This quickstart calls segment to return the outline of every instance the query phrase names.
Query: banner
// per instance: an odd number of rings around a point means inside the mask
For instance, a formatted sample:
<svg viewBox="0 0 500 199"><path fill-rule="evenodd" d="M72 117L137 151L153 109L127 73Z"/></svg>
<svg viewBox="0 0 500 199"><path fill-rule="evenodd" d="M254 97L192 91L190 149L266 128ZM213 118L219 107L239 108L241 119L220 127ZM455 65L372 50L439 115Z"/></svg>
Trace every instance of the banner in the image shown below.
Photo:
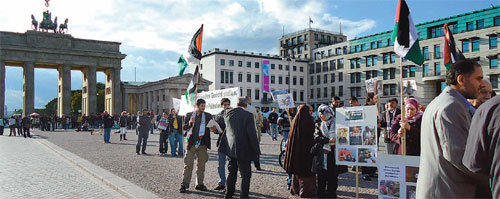
<svg viewBox="0 0 500 199"><path fill-rule="evenodd" d="M360 106L358 107L336 108L336 117L335 121L336 125L336 165L347 165L372 166L376 166L378 162L377 159L377 106Z"/></svg>
<svg viewBox="0 0 500 199"><path fill-rule="evenodd" d="M418 178L419 168L419 156L411 156L393 155L381 154L378 159L379 160L378 173L379 171L378 184L378 198L382 199L391 198L399 198L416 199L416 183Z"/></svg>
<svg viewBox="0 0 500 199"><path fill-rule="evenodd" d="M266 92L270 92L269 86L270 82L270 78L269 67L269 60L262 60L262 68L263 76L262 74L263 82L263 91Z"/></svg>
<svg viewBox="0 0 500 199"><path fill-rule="evenodd" d="M288 108L295 108L295 106L292 95L289 93L285 94L280 94L276 96L276 101L278 102L279 108L283 109Z"/></svg>
<svg viewBox="0 0 500 199"><path fill-rule="evenodd" d="M378 80L378 78L371 78L373 79L365 80L365 81L367 93L371 93L370 92L374 93L378 96L381 96L383 94L382 85L382 81Z"/></svg>
<svg viewBox="0 0 500 199"><path fill-rule="evenodd" d="M286 94L288 93L287 90L277 90L279 91L275 91L271 92L272 99L275 101L277 101L277 100L276 96L282 94Z"/></svg>
<svg viewBox="0 0 500 199"><path fill-rule="evenodd" d="M239 87L233 87L235 88L231 88L219 90L203 92L197 94L196 100L199 99L204 99L206 102L205 108L205 112L215 115L215 114L219 114L222 110L222 108L220 104L220 100L223 98L228 98L231 102L231 107L236 107L237 103L238 97L240 97L240 91ZM193 111L193 108L188 105L187 106L186 100L182 99L180 104L180 108L179 115L184 115L189 112Z"/></svg>
<svg viewBox="0 0 500 199"><path fill-rule="evenodd" d="M179 112L180 104L181 104L181 100L176 98L172 98L172 100L173 108L178 112ZM170 113L170 110L169 111Z"/></svg>

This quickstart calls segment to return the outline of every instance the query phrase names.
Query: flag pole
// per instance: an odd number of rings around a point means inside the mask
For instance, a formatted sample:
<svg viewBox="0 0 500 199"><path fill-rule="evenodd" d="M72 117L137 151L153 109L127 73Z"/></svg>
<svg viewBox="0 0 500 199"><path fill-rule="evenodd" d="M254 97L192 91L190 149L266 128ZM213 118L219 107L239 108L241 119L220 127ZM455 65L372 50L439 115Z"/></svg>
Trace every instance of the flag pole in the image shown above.
<svg viewBox="0 0 500 199"><path fill-rule="evenodd" d="M403 57L400 57L400 91L401 109L401 117L400 121L401 121L405 122L406 120L404 103L403 90L404 85L403 82L403 66L402 61L403 63ZM402 155L406 155L406 130L404 126L402 131L401 138Z"/></svg>

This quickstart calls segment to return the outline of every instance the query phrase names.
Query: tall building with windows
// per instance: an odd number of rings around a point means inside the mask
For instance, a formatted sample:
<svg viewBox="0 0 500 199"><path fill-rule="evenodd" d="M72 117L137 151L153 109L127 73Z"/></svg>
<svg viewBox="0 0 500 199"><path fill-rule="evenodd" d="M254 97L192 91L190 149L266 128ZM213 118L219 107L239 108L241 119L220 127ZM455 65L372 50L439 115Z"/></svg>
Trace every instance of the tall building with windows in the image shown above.
<svg viewBox="0 0 500 199"><path fill-rule="evenodd" d="M281 57L293 57L299 59L310 60L316 56L312 54L312 50L321 47L346 41L347 37L341 33L311 28L307 28L302 30L284 35L279 40L279 48ZM320 54L319 56L331 56L328 54Z"/></svg>
<svg viewBox="0 0 500 199"><path fill-rule="evenodd" d="M322 56L314 57L308 64L309 94L307 102L316 106L322 103L330 103L332 96L339 96L347 104L350 97L355 95L363 105L366 92L365 80L376 77L383 82L383 94L380 101L384 103L390 98L399 97L400 59L394 52L391 38L393 30L357 38L347 41L314 49L311 54L324 54L328 52L332 52L331 56ZM498 45L498 36L500 32L500 7L493 7L422 23L416 25L422 50L425 60L423 66L417 66L412 62L403 60L403 76L405 80L416 80L418 89L415 95L423 104L427 104L438 95L446 86L445 81L446 69L444 65L444 36L443 24L450 23L449 29L453 32L457 46L464 54L466 58L474 59L482 66L484 77L491 81L495 92L499 92L498 81L499 72L498 63L499 50Z"/></svg>
<svg viewBox="0 0 500 199"><path fill-rule="evenodd" d="M269 60L269 83L270 91L281 90L289 90L293 97L296 104L303 104L307 102L307 73L306 69L308 61L295 59L287 60L276 55L272 56L268 54L257 53L241 51L233 51L215 48L203 53L201 64L201 73L203 78L213 82L209 87L209 90L215 90L235 87L239 87L241 95L251 97L253 105L265 109L272 107L278 107L277 103L273 101L270 93L263 90L263 70L262 66L263 60ZM190 71L194 73L194 67L190 67Z"/></svg>

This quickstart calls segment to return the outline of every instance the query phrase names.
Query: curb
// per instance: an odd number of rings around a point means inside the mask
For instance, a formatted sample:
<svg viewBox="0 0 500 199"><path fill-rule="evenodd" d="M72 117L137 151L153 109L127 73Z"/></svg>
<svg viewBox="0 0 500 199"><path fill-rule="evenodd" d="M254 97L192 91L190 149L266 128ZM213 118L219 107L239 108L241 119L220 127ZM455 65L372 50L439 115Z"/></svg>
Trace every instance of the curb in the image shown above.
<svg viewBox="0 0 500 199"><path fill-rule="evenodd" d="M89 174L113 189L117 191L125 197L135 199L161 198L155 194L148 191L108 171L68 151L46 140L38 139L32 139L48 148L57 154L68 160L73 164L81 169L85 172Z"/></svg>

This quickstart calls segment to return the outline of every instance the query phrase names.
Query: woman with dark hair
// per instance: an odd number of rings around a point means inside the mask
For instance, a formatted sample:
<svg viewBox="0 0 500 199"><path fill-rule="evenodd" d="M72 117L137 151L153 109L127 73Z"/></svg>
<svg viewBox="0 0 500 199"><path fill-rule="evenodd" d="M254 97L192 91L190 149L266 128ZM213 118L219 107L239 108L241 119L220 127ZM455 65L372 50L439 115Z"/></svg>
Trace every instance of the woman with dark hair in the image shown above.
<svg viewBox="0 0 500 199"><path fill-rule="evenodd" d="M406 155L420 156L420 138L421 122L423 113L420 109L420 105L417 100L413 98L410 98L405 101L405 106L406 114L405 121L401 121L401 114L397 116L391 128L390 136L391 140L395 143L394 148L394 154L402 154L401 140L400 140L403 129L406 131Z"/></svg>
<svg viewBox="0 0 500 199"><path fill-rule="evenodd" d="M311 170L313 158L313 155L310 154L310 150L314 144L314 121L310 112L311 108L307 105L300 105L298 113L292 122L290 133L288 138L285 158L284 163L284 169L290 174L292 174L292 179L291 194L307 198L316 197L316 177Z"/></svg>

